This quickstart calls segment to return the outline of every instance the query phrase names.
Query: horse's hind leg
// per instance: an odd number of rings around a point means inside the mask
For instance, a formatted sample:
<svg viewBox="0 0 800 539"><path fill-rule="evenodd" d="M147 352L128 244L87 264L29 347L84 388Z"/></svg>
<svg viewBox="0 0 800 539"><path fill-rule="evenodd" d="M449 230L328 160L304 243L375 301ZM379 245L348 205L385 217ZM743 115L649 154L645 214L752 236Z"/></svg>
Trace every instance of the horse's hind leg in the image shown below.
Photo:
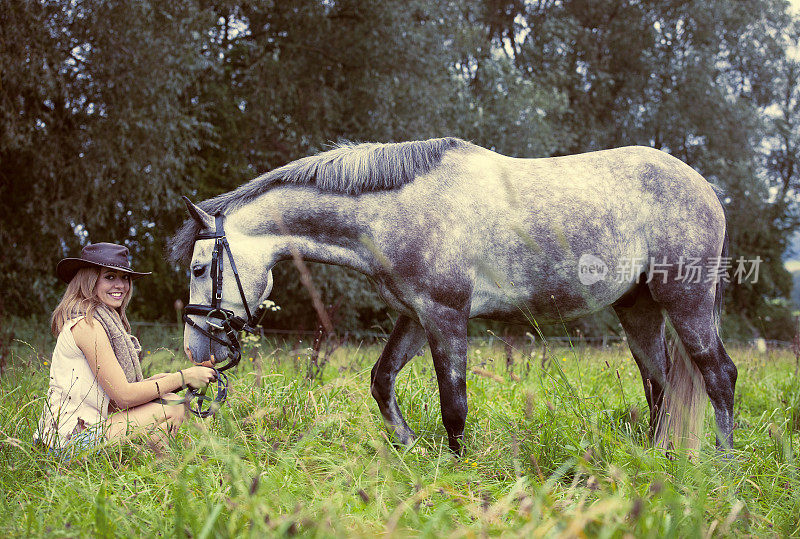
<svg viewBox="0 0 800 539"><path fill-rule="evenodd" d="M668 361L665 333L665 318L661 306L654 301L647 286L641 284L630 297L613 306L626 334L629 347L639 368L650 413L650 433L654 434L663 399L663 389L665 384Z"/></svg>
<svg viewBox="0 0 800 539"><path fill-rule="evenodd" d="M424 345L426 338L424 330L417 322L401 314L380 357L374 366L371 373L371 393L377 402L382 415L387 426L395 436L397 441L405 445L410 445L414 440L415 434L406 422L399 408L395 393L395 381L398 373L419 350Z"/></svg>

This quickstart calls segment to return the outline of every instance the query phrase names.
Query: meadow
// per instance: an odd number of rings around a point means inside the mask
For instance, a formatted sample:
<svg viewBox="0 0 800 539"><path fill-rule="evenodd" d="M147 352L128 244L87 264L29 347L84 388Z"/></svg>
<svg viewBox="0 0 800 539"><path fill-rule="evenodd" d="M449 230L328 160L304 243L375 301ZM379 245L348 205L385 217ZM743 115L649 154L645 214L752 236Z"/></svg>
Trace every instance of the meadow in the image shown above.
<svg viewBox="0 0 800 539"><path fill-rule="evenodd" d="M404 536L649 537L784 536L800 534L800 484L797 455L800 426L800 393L795 356L789 351L736 348L729 350L739 369L736 402L735 450L728 460L714 450L711 406L706 411L706 439L700 455L666 454L648 447L646 405L637 367L624 343L605 347L516 343L509 347L498 339L476 339L471 343L468 380L469 412L463 457L455 458L447 449L430 352L412 361L401 374L396 387L401 408L420 438L412 449L392 445L369 391L369 373L383 346L379 340L325 347L316 358L308 341L247 338L243 362L230 373L229 400L214 418L189 420L164 455L155 456L137 439L65 464L30 442L47 384L50 341L31 328L31 338L14 341L0 381L0 486L2 490L1 535L54 537L169 536L213 537L302 535L323 537ZM145 328L141 334L145 375L186 365L177 354L181 338L178 328Z"/></svg>

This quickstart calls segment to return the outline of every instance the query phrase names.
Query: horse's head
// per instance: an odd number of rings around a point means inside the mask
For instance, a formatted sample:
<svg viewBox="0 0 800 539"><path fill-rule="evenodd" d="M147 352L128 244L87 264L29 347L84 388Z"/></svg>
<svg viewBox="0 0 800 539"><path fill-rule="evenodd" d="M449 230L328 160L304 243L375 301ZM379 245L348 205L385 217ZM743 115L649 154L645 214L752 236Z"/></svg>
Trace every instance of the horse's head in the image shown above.
<svg viewBox="0 0 800 539"><path fill-rule="evenodd" d="M207 361L213 353L218 363L237 352L231 345L238 344L235 336L244 325L257 323L257 307L265 301L272 289L273 282L270 265L266 264L256 238L245 234L237 225L236 219L211 215L186 199L187 208L197 226L190 268L190 294L185 316L184 346L196 362Z"/></svg>

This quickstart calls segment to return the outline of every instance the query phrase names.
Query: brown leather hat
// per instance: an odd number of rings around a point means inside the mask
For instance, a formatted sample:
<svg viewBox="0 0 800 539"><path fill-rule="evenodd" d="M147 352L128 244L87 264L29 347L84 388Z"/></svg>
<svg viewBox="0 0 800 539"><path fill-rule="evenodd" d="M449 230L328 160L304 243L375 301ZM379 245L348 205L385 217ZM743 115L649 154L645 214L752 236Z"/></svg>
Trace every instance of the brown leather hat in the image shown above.
<svg viewBox="0 0 800 539"><path fill-rule="evenodd" d="M132 270L128 259L129 251L127 247L110 243L96 243L85 246L82 250L80 258L65 258L58 263L56 270L57 275L62 281L69 283L80 268L92 266L108 268L125 272L131 275L131 279L137 279L152 272L137 272Z"/></svg>

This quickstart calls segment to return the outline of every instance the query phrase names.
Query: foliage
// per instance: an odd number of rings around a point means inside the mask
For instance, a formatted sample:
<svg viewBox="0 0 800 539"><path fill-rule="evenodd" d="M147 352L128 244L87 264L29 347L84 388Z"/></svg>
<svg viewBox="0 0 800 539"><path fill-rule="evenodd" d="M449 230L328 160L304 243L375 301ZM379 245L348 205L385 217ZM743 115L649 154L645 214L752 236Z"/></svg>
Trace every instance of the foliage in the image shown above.
<svg viewBox="0 0 800 539"><path fill-rule="evenodd" d="M418 535L429 536L473 535L704 536L709 535L790 536L800 533L800 484L797 461L800 408L800 385L792 375L796 359L785 352L756 353L748 349L731 349L739 367L734 456L724 461L714 450L709 406L705 446L698 458L670 458L648 447L646 406L636 365L626 348L550 348L545 362L538 347L514 349L510 365L501 342L473 342L470 352L468 383L469 409L464 458L454 459L446 448L430 354L411 362L398 379L397 390L401 408L420 438L413 450L399 449L390 444L369 391L369 371L381 348L368 342L339 348L317 380L305 379L310 350L292 342L248 342L244 362L232 373L230 399L216 419L189 421L164 457L155 457L137 440L65 464L29 443L47 383L45 356L30 348L17 348L10 368L0 380L0 485L3 490L1 531L10 536L122 536L167 535L218 536L303 534L330 536ZM181 340L177 329L171 334L143 331L146 375L180 366L171 352L154 346Z"/></svg>
<svg viewBox="0 0 800 539"><path fill-rule="evenodd" d="M126 2L48 0L36 3L13 0L6 5L0 31L0 216L0 241L16 254L0 259L0 284L5 292L0 309L24 315L50 311L61 289L52 274L54 262L90 241L122 241L132 249L135 265L153 270L159 278L141 282L132 307L141 317L171 319L175 299L186 299L186 270L169 266L163 257L164 240L184 217L178 195L203 199L231 189L251 177L343 139L389 141L455 135L514 156L539 157L633 144L659 147L684 160L724 190L733 257L764 259L760 282L731 287L727 311L748 334L770 325L763 317L770 300L788 298L793 284L780 262L789 237L800 225L795 199L798 179L797 62L786 55L799 33L782 0L694 0L689 2L553 0L437 2L387 0L380 2L297 0L257 3L236 1ZM325 303L349 302L341 327L354 330L385 322L386 310L362 278L339 268L315 268ZM315 314L288 264L276 270L286 326L293 320L306 327L314 326Z"/></svg>
<svg viewBox="0 0 800 539"><path fill-rule="evenodd" d="M214 67L203 55L196 24L202 17L190 3L88 2L11 2L5 5L1 36L2 108L0 126L0 212L5 216L0 239L15 255L2 258L1 281L7 307L21 313L49 309L57 292L52 267L61 256L74 253L87 241L114 241L126 243L134 253L134 264L143 262L159 271L167 269L157 262L165 227L176 225L175 211L187 166L195 160L193 150L209 127L193 107L189 91L200 74ZM163 293L163 284L153 285L153 292Z"/></svg>

